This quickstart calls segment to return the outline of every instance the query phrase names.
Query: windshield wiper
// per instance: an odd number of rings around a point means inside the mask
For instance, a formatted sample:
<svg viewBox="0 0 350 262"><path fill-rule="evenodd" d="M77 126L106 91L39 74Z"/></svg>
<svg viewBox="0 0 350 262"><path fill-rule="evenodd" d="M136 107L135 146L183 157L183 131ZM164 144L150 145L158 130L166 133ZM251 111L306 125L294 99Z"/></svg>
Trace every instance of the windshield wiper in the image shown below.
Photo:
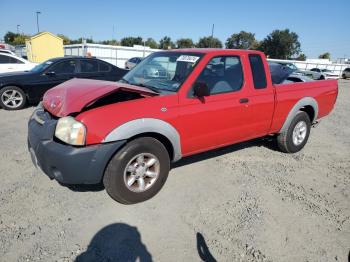
<svg viewBox="0 0 350 262"><path fill-rule="evenodd" d="M142 87L144 87L151 90L152 91L159 94L160 92L157 88L150 86L140 83L136 84L135 85Z"/></svg>

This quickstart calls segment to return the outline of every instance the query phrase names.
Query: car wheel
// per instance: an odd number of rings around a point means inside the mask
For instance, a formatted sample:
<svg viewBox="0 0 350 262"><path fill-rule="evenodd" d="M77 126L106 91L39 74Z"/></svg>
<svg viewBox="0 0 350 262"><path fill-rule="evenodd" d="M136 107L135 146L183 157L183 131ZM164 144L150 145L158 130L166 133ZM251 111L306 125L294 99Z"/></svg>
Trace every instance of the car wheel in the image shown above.
<svg viewBox="0 0 350 262"><path fill-rule="evenodd" d="M346 75L344 73L342 76L343 79L346 79Z"/></svg>
<svg viewBox="0 0 350 262"><path fill-rule="evenodd" d="M142 137L131 141L115 154L109 163L104 174L103 183L108 194L115 200L124 204L132 204L148 200L158 193L163 186L168 176L170 168L170 158L167 150L161 142L154 138L148 137Z"/></svg>
<svg viewBox="0 0 350 262"><path fill-rule="evenodd" d="M279 134L277 138L277 142L278 146L282 152L289 153L294 153L300 151L304 147L307 142L310 132L311 126L311 122L309 117L307 113L302 111L299 111L294 118L290 124L287 130Z"/></svg>
<svg viewBox="0 0 350 262"><path fill-rule="evenodd" d="M320 80L325 80L325 76L323 75L321 75L319 79Z"/></svg>
<svg viewBox="0 0 350 262"><path fill-rule="evenodd" d="M16 110L21 109L25 106L27 101L26 96L23 91L23 90L15 86L9 86L2 88L0 91L0 105L3 109L10 110Z"/></svg>

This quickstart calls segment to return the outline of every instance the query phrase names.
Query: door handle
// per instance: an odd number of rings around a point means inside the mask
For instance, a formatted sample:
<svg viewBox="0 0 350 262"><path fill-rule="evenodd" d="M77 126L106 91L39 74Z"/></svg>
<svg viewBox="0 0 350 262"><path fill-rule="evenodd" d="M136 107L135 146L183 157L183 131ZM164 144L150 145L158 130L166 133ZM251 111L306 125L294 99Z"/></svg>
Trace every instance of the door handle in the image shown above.
<svg viewBox="0 0 350 262"><path fill-rule="evenodd" d="M241 98L239 101L239 103L248 103L249 101L249 99L247 98Z"/></svg>

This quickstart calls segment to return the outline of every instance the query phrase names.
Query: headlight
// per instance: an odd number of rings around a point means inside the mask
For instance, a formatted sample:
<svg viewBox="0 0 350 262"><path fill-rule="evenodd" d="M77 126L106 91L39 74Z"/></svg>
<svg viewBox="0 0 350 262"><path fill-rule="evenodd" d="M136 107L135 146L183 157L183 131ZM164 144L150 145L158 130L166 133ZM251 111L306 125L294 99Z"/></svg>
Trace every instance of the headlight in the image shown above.
<svg viewBox="0 0 350 262"><path fill-rule="evenodd" d="M55 136L62 141L68 144L75 145L85 145L86 129L83 123L80 122L76 120L72 117L68 116L69 117L64 117L59 119L57 123L55 132Z"/></svg>

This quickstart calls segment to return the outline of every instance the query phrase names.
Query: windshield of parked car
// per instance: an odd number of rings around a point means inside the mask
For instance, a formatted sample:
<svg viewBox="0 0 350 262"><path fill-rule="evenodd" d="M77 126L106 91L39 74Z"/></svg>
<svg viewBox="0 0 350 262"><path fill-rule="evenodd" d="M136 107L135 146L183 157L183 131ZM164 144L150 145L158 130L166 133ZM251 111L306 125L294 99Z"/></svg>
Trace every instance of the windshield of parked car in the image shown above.
<svg viewBox="0 0 350 262"><path fill-rule="evenodd" d="M203 54L197 53L175 52L171 52L159 52L151 54L143 60L138 65L125 75L121 81L122 82L134 85L146 87L156 92L166 91L177 92L182 84L198 63Z"/></svg>
<svg viewBox="0 0 350 262"><path fill-rule="evenodd" d="M35 66L35 67L30 70L30 72L40 72L44 70L50 66L53 62L54 61L48 60L44 62Z"/></svg>

